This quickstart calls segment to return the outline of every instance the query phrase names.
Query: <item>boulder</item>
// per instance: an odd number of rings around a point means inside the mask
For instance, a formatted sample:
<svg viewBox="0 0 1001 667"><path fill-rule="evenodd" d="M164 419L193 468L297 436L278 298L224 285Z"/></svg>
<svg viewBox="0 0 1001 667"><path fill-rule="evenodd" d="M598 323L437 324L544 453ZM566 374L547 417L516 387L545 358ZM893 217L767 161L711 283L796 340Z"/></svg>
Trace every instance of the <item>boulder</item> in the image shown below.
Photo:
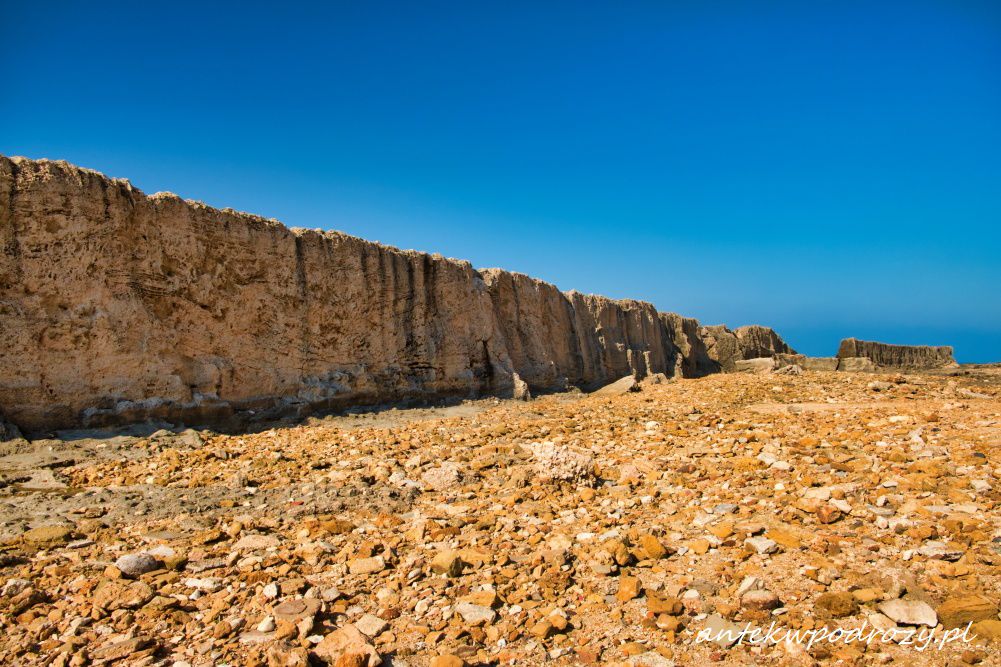
<svg viewBox="0 0 1001 667"><path fill-rule="evenodd" d="M350 664L362 667L377 667L382 664L382 658L371 644L366 636L352 624L348 624L325 636L316 646L313 650L314 655L326 664Z"/></svg>
<svg viewBox="0 0 1001 667"><path fill-rule="evenodd" d="M592 454L548 441L540 443L533 443L529 444L534 460L534 470L535 478L541 482L568 482L576 484L592 484L594 476L594 459Z"/></svg>
<svg viewBox="0 0 1001 667"><path fill-rule="evenodd" d="M616 396L631 392L641 391L640 383L632 375L621 378L594 391L593 394L597 396Z"/></svg>
<svg viewBox="0 0 1001 667"><path fill-rule="evenodd" d="M997 618L999 611L997 604L982 595L962 595L948 598L936 610L940 621L946 629L964 627L968 624Z"/></svg>

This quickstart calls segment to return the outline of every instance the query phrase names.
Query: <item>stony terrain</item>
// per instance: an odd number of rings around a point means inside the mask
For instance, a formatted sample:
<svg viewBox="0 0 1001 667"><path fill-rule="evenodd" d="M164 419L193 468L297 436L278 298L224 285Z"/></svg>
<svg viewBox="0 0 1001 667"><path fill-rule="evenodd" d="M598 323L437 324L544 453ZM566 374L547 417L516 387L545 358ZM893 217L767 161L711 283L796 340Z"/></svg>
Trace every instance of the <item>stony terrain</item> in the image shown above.
<svg viewBox="0 0 1001 667"><path fill-rule="evenodd" d="M485 399L434 409L394 410L310 420L243 435L138 426L120 433L66 432L54 439L9 445L1 462L0 663L15 665L375 665L381 660L401 665L625 663L638 665L999 664L996 640L1001 639L1001 494L1001 369L987 367L928 374L852 373L780 371L641 383L640 390L553 394L527 402ZM924 651L897 642L763 646L695 642L701 628L775 622L791 628L936 627L938 633L973 622L977 640Z"/></svg>

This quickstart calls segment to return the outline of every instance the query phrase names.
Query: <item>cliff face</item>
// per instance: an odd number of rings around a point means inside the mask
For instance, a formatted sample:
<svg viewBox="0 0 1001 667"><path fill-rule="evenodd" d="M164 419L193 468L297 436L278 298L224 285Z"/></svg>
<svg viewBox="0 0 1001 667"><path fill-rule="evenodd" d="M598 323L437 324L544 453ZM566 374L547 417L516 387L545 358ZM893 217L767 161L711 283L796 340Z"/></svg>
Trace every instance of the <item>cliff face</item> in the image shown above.
<svg viewBox="0 0 1001 667"><path fill-rule="evenodd" d="M949 346L917 346L895 345L849 338L842 340L837 355L839 359L854 358L868 358L878 366L902 368L938 368L956 364L953 355L953 348Z"/></svg>
<svg viewBox="0 0 1001 667"><path fill-rule="evenodd" d="M718 360L711 357L707 347L707 340L703 333L705 329L697 319L685 317L675 313L661 313L661 320L668 331L674 346L674 366L676 374L686 377L702 377L709 374L720 372L722 367Z"/></svg>
<svg viewBox="0 0 1001 667"><path fill-rule="evenodd" d="M237 411L257 417L423 397L511 392L518 375L534 389L596 386L630 374L702 375L724 366L707 352L697 321L658 313L651 304L566 292L532 278L495 269L476 272L468 262L386 247L338 233L288 229L274 220L205 206L166 194L147 196L127 183L64 163L0 158L0 407L12 422L28 430L127 422L148 418L225 425Z"/></svg>

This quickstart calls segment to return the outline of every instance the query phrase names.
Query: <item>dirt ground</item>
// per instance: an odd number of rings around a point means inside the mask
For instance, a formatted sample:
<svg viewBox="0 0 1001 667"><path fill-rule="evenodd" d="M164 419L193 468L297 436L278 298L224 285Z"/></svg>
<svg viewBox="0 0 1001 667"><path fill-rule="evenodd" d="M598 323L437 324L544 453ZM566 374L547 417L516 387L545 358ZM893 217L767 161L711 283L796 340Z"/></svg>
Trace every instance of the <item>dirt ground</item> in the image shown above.
<svg viewBox="0 0 1001 667"><path fill-rule="evenodd" d="M0 450L0 664L339 665L581 664L689 665L710 662L739 665L1000 664L1001 520L997 477L1001 472L1001 367L980 365L934 374L867 373L731 374L657 383L615 396L559 394L522 402L483 399L449 407L355 413L234 436L149 423L117 431L69 432ZM811 632L878 628L892 640L765 643L707 641L698 631L743 627ZM935 639L919 651L922 633Z"/></svg>

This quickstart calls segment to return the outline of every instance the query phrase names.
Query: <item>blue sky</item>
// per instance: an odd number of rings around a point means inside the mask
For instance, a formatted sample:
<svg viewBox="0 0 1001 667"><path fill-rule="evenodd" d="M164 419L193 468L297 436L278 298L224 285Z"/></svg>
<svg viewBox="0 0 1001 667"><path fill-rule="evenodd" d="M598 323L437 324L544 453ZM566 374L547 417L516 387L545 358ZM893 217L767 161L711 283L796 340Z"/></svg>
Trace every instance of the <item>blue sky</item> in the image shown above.
<svg viewBox="0 0 1001 667"><path fill-rule="evenodd" d="M912 2L594 3L333 3L322 9L297 9L293 3L7 3L0 9L0 56L5 64L0 104L0 154L59 158L131 180L136 186L279 218L290 226L321 227L535 275L567 289L642 299L710 323L773 325L799 351L830 355L847 335L903 343L954 344L960 361L1001 361L1001 6L994 2Z"/></svg>

